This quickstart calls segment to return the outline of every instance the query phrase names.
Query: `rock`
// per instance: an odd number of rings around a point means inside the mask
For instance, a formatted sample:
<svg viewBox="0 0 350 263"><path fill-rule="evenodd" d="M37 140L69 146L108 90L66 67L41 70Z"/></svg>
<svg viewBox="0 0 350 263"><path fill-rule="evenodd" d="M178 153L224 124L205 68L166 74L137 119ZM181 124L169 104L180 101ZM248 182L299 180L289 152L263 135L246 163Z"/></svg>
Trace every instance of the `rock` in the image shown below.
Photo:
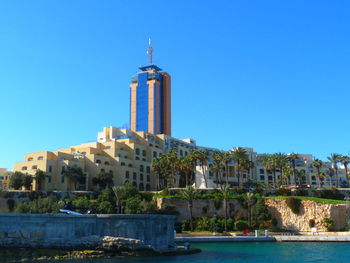
<svg viewBox="0 0 350 263"><path fill-rule="evenodd" d="M113 252L132 251L143 251L147 250L154 251L153 247L149 245L144 244L144 242L140 240L136 239L126 238L116 237L107 236L103 237L102 242L101 249L105 251Z"/></svg>
<svg viewBox="0 0 350 263"><path fill-rule="evenodd" d="M9 238L21 238L21 234L17 231L11 231L13 232L8 232L7 235Z"/></svg>

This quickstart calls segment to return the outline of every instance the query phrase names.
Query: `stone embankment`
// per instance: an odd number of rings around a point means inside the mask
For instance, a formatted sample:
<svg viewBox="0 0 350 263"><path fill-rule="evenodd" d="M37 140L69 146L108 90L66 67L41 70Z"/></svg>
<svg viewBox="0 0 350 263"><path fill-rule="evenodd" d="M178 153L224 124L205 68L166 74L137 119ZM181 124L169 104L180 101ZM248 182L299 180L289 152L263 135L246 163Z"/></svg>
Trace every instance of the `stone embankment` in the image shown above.
<svg viewBox="0 0 350 263"><path fill-rule="evenodd" d="M340 230L345 228L348 220L350 219L349 216L350 211L346 211L350 208L345 204L329 204L317 203L313 201L307 200L301 200L300 210L298 214L294 214L288 206L285 199L267 199L265 202L272 217L277 220L277 227L283 229L295 231L310 231L309 223L311 219L315 221L315 226L318 231L327 231L326 227L323 223L324 218L332 218L334 222L334 226L332 228L335 230Z"/></svg>

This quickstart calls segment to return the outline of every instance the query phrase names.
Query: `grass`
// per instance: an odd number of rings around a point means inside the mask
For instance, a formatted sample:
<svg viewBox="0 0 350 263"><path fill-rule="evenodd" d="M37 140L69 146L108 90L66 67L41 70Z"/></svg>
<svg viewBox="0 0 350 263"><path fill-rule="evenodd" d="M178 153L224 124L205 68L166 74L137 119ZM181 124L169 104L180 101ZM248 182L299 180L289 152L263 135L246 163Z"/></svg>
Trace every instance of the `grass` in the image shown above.
<svg viewBox="0 0 350 263"><path fill-rule="evenodd" d="M306 200L313 201L317 203L328 204L350 204L350 201L337 200L331 199L327 199L314 197L302 196L293 196L291 197L301 200ZM261 197L264 199L286 199L290 197L292 196L275 196L276 197Z"/></svg>

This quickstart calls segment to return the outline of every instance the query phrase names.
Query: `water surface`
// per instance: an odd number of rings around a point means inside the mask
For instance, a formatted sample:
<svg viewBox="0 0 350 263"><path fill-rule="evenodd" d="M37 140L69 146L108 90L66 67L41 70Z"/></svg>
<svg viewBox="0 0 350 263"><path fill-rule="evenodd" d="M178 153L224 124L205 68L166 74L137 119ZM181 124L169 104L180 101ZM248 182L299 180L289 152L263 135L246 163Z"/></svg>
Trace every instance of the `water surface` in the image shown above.
<svg viewBox="0 0 350 263"><path fill-rule="evenodd" d="M75 260L59 261L63 263L83 263L87 262L92 263L153 263L212 263L218 262L223 263L296 263L308 262L327 263L350 263L350 243L322 243L306 242L308 243L295 242L287 243L275 242L273 243L193 243L192 246L202 249L202 253L187 255L163 257L138 258L118 259Z"/></svg>

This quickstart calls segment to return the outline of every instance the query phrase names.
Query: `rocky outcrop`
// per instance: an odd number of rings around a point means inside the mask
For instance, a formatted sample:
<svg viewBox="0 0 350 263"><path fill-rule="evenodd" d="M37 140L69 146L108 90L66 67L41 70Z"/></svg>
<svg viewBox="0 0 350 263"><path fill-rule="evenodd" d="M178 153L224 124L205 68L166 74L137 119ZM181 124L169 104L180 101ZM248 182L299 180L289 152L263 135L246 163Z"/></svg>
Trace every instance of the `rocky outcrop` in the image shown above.
<svg viewBox="0 0 350 263"><path fill-rule="evenodd" d="M279 228L296 231L310 231L310 227L309 224L310 220L314 220L318 231L327 231L327 228L323 224L324 218L332 218L334 222L333 230L338 230L343 229L346 225L346 223L349 219L350 210L347 214L347 208L346 204L327 204L317 203L313 201L307 200L301 201L300 210L298 214L294 214L291 210L287 205L285 199L266 199L265 202L272 217L277 220L277 227ZM346 221L346 216L348 218Z"/></svg>

